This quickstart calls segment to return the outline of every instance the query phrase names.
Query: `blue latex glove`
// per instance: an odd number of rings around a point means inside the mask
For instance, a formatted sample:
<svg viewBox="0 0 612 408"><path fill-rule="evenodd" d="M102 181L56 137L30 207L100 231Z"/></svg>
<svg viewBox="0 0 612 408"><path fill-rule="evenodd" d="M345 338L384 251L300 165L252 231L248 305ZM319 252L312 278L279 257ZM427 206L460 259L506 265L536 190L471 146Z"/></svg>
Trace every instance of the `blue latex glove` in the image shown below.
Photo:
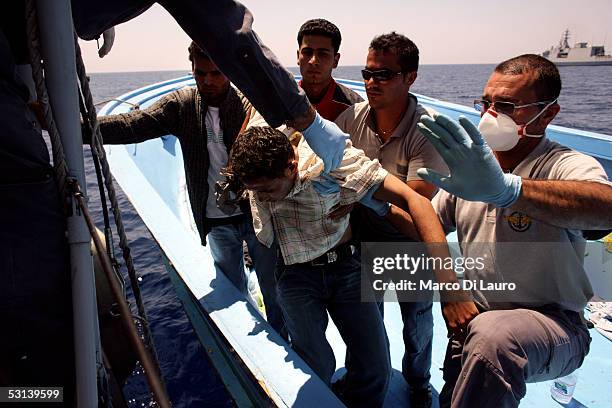
<svg viewBox="0 0 612 408"><path fill-rule="evenodd" d="M340 192L340 187L335 179L331 176L327 174L323 173L318 177L312 181L313 187L319 194L324 195L328 195Z"/></svg>
<svg viewBox="0 0 612 408"><path fill-rule="evenodd" d="M378 215L382 217L386 216L389 211L391 205L387 202L381 201L374 198L373 195L379 188L381 184L377 184L369 190L363 198L359 202L367 207L371 209Z"/></svg>
<svg viewBox="0 0 612 408"><path fill-rule="evenodd" d="M307 128L301 132L312 149L324 162L324 172L328 173L339 167L342 161L346 142L349 136L340 130L336 124L323 118L317 112L313 123Z"/></svg>
<svg viewBox="0 0 612 408"><path fill-rule="evenodd" d="M420 177L426 181L436 185L452 194L469 201L480 201L492 204L498 207L508 207L515 203L519 196L521 191L522 180L520 176L504 173L491 150L476 127L466 117L461 116L458 123L445 115L437 114L432 118L425 115L421 116L418 126L420 131L433 145L447 164L450 172L450 176L443 176L430 169L420 168L417 172Z"/></svg>

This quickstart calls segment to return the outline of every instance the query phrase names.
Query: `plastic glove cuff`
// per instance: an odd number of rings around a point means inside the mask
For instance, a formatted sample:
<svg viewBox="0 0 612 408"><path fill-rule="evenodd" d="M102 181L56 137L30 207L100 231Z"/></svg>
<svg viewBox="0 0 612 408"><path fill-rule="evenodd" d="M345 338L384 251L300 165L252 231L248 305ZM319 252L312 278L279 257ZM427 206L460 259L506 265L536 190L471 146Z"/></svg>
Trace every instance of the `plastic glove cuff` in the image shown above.
<svg viewBox="0 0 612 408"><path fill-rule="evenodd" d="M375 209L373 209L377 215L381 217L385 217L390 211L391 207L391 204L386 202L383 203L383 204Z"/></svg>
<svg viewBox="0 0 612 408"><path fill-rule="evenodd" d="M319 132L323 131L324 124L321 116L316 111L315 117L312 123L305 129L301 133L305 138L308 143L310 140L313 136L315 137Z"/></svg>
<svg viewBox="0 0 612 408"><path fill-rule="evenodd" d="M389 213L391 205L387 202L375 199L373 196L376 191L380 188L380 185L376 185L369 190L360 201L361 204L369 208L375 212L378 216L383 217Z"/></svg>
<svg viewBox="0 0 612 408"><path fill-rule="evenodd" d="M500 208L505 208L509 207L515 203L518 199L520 195L522 186L522 179L520 176L512 174L504 174L504 178L506 183L506 187L503 193L490 202Z"/></svg>

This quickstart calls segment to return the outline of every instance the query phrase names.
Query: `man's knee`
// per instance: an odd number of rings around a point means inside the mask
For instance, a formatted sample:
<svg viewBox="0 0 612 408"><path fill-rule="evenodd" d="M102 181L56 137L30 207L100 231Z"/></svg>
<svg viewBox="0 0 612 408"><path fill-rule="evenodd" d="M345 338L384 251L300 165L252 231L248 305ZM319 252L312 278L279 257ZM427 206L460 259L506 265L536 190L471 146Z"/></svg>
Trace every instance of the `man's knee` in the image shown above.
<svg viewBox="0 0 612 408"><path fill-rule="evenodd" d="M527 361L525 356L514 334L513 319L507 319L490 312L486 312L479 315L469 324L467 332L467 337L463 347L463 362L470 358L477 358L486 364L493 368L502 372L510 365L524 367Z"/></svg>

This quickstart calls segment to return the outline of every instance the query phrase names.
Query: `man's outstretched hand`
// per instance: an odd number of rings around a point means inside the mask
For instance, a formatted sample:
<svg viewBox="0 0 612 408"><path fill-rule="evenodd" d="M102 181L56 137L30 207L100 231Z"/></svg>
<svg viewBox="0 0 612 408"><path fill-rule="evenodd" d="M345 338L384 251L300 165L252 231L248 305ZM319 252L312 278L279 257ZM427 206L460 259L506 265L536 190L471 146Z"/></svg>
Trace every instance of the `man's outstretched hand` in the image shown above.
<svg viewBox="0 0 612 408"><path fill-rule="evenodd" d="M421 117L418 127L421 132L434 146L449 167L450 175L444 176L430 169L420 168L417 172L422 179L436 185L454 195L469 201L480 201L492 204L498 207L507 207L515 203L520 194L522 182L520 176L504 173L491 150L476 127L465 117L461 116L458 123L445 115L437 114L432 118L425 115Z"/></svg>

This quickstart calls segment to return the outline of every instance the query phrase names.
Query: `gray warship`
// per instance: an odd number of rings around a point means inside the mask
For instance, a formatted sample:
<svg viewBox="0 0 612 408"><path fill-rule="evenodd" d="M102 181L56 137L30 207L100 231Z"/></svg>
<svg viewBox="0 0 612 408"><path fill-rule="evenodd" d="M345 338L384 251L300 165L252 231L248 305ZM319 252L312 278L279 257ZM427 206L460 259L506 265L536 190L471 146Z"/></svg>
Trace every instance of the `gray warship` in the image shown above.
<svg viewBox="0 0 612 408"><path fill-rule="evenodd" d="M548 50L544 51L541 55L559 66L578 65L612 65L612 55L605 53L605 49L603 45L591 45L587 42L576 42L573 47L569 45L570 34L569 30L565 30L556 48L552 46Z"/></svg>

